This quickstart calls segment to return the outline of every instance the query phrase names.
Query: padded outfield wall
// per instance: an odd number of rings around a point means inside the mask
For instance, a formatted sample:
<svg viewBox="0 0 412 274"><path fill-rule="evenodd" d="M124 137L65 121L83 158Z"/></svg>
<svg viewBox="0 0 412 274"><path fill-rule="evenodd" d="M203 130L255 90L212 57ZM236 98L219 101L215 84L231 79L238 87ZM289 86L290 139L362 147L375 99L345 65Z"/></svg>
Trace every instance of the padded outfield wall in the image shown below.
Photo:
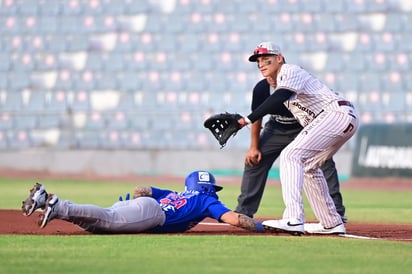
<svg viewBox="0 0 412 274"><path fill-rule="evenodd" d="M352 172L352 176L363 177L412 177L412 124L371 124L360 127L357 133L356 146L354 153Z"/></svg>

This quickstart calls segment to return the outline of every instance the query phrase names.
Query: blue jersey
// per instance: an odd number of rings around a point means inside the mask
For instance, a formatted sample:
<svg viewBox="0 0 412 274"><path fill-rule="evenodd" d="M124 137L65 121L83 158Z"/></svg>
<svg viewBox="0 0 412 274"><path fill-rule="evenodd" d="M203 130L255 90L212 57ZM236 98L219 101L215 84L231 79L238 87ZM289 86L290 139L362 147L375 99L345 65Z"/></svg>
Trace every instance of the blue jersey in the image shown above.
<svg viewBox="0 0 412 274"><path fill-rule="evenodd" d="M225 213L231 211L223 203L218 200L218 196L193 191L187 192L180 192L180 193L169 190L165 190L153 187L152 188L152 197L158 201L163 211L165 212L166 218L164 225L153 229L152 232L163 233L168 233L183 232L193 227L205 218L208 217L218 220Z"/></svg>

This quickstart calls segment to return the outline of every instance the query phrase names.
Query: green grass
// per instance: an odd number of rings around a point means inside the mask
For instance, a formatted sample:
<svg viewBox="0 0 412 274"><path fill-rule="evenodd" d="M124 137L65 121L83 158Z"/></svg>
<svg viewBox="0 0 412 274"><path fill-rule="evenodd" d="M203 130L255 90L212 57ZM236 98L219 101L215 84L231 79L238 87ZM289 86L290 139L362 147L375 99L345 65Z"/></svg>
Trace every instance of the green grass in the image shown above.
<svg viewBox="0 0 412 274"><path fill-rule="evenodd" d="M0 273L180 273L345 273L403 273L412 267L410 256L412 249L412 244L380 241L370 241L330 238L258 236L110 236L91 235L89 236L0 236Z"/></svg>
<svg viewBox="0 0 412 274"><path fill-rule="evenodd" d="M407 273L412 267L410 256L412 252L412 244L405 242L370 240L361 240L331 237L285 237L272 235L254 236L213 235L209 236L189 235L130 235L126 236L106 235L82 235L68 236L0 235L0 273L163 273L167 272L182 273ZM343 194L348 216L351 222L394 223L412 223L412 211L411 192L343 190ZM103 206L109 206L117 200L118 196L130 191L139 183L62 181L50 180L43 182L49 191L57 194L61 197L81 203L93 203ZM34 183L23 180L2 179L0 183L2 187L0 209L20 209L21 201L27 197L29 189ZM283 209L280 188L268 185L257 216L280 217ZM234 208L239 190L239 186L226 186L219 196L228 207ZM183 185L169 184L157 186L179 190L183 189ZM313 214L306 203L307 217L312 218Z"/></svg>
<svg viewBox="0 0 412 274"><path fill-rule="evenodd" d="M412 223L412 205L411 192L404 191L350 190L342 190L344 201L350 221L378 223ZM132 191L135 185L147 185L143 182L132 183L118 182L74 181L59 180L46 180L41 182L46 185L48 191L57 194L62 198L72 200L78 203L91 203L103 206L109 206L118 199L119 196ZM2 190L0 202L0 208L5 209L20 209L22 200L26 198L29 190L35 183L17 179L0 179ZM281 217L284 206L282 200L280 187L268 185L266 189L257 216L266 217ZM235 208L237 202L236 200L239 193L239 186L233 185L225 186L223 191L219 192L220 199L230 208ZM166 184L162 183L155 186L167 188L179 191L183 190L183 184ZM305 198L305 204L306 216L308 220L314 219L314 215Z"/></svg>

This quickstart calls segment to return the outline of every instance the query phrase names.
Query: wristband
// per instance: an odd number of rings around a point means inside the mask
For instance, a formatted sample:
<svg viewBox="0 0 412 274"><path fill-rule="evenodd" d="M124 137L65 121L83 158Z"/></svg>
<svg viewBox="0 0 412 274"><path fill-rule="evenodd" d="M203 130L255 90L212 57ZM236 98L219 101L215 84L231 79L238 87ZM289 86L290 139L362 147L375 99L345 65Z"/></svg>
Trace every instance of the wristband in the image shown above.
<svg viewBox="0 0 412 274"><path fill-rule="evenodd" d="M264 232L264 228L262 222L257 222L256 225L256 231L259 232Z"/></svg>

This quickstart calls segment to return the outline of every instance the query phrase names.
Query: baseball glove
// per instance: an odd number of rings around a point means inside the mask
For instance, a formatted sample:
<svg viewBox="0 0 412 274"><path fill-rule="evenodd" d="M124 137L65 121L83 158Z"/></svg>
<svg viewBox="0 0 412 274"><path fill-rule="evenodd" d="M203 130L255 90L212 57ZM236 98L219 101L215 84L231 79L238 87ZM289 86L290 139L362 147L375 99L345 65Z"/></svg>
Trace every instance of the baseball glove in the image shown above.
<svg viewBox="0 0 412 274"><path fill-rule="evenodd" d="M241 125L237 121L243 117L239 114L235 113L230 113L226 112L224 113L216 114L206 119L204 123L204 127L209 129L213 135L217 140L223 149L227 142L230 137L236 135L237 131L241 129Z"/></svg>

